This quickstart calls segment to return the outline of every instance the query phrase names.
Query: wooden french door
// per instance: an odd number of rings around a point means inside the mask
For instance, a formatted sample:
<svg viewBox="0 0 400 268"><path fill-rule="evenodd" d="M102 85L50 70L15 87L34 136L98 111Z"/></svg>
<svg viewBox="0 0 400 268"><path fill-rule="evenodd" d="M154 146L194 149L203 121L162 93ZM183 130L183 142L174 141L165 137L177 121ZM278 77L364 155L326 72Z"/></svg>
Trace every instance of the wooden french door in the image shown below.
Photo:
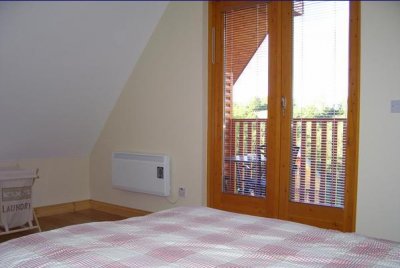
<svg viewBox="0 0 400 268"><path fill-rule="evenodd" d="M253 1L233 2L219 1L210 3L209 60L208 172L208 203L211 207L248 214L286 219L324 227L349 231L354 230L354 223L357 161L359 54L359 3L329 4L298 1L291 2L285 1ZM341 36L335 33L342 30L335 27L346 29ZM340 95L339 101L333 98L332 94ZM326 37L320 33L333 32ZM320 95L324 89L327 96ZM340 23L348 19L348 24ZM320 14L322 9L328 12ZM317 17L320 21L311 21ZM345 165L350 162L356 165Z"/></svg>

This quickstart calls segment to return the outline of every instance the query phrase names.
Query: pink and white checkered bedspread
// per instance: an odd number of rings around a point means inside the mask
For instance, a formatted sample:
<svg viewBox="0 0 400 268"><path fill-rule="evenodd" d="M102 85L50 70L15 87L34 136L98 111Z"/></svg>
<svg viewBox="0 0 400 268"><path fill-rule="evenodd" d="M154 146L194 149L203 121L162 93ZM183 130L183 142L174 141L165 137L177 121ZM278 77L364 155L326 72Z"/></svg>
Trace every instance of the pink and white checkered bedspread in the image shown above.
<svg viewBox="0 0 400 268"><path fill-rule="evenodd" d="M268 266L287 267L400 267L400 243L373 239L353 234L346 234L279 220L242 215L203 207L180 207L141 217L137 217L115 222L90 223L72 226L19 238L0 244L0 267L264 267Z"/></svg>

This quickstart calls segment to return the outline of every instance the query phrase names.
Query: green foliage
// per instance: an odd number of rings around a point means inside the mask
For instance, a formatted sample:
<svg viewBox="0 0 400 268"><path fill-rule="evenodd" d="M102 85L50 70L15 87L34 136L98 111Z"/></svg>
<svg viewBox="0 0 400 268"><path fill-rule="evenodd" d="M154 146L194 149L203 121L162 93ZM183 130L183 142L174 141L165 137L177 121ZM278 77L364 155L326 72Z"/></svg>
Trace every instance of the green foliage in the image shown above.
<svg viewBox="0 0 400 268"><path fill-rule="evenodd" d="M295 105L293 109L293 118L342 118L346 117L346 112L343 104L338 104L331 106L325 106L309 105L301 108ZM234 103L233 110L233 118L240 119L247 119L258 118L257 114L258 112L267 110L267 103L260 98L255 96L248 104L244 105Z"/></svg>
<svg viewBox="0 0 400 268"><path fill-rule="evenodd" d="M260 111L267 110L267 105L265 101L262 101L262 99L258 97L254 97L247 105L242 105L235 103L234 102L233 111L233 118L240 119L258 118L256 113Z"/></svg>
<svg viewBox="0 0 400 268"><path fill-rule="evenodd" d="M295 106L293 110L293 117L296 118L342 118L346 117L346 113L343 107L344 106L340 104L338 105L319 107L315 105L309 105L304 107L298 108L300 107Z"/></svg>

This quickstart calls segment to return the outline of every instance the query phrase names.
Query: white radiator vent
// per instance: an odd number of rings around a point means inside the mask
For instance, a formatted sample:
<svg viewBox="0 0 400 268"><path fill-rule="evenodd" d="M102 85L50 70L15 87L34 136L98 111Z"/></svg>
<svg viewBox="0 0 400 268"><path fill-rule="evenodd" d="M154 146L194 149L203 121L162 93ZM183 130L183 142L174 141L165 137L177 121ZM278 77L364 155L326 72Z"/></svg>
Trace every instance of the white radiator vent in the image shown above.
<svg viewBox="0 0 400 268"><path fill-rule="evenodd" d="M170 178L169 157L165 155L156 155L121 152L114 152L112 155L112 184L114 188L136 192L152 194L162 196L170 196Z"/></svg>

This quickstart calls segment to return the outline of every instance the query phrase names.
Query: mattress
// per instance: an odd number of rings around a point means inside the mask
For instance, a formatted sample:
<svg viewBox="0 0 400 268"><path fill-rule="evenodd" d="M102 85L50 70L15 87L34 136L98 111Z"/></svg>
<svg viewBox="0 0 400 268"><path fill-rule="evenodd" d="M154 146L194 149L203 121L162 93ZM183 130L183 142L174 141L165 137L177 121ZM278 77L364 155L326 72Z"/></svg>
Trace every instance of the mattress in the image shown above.
<svg viewBox="0 0 400 268"><path fill-rule="evenodd" d="M71 226L46 232L29 235L0 244L0 267L6 267L268 267L400 267L400 243L384 240L374 239L355 234L323 229L286 221L239 214L203 207L179 207L140 217L135 217L120 221L89 223Z"/></svg>

